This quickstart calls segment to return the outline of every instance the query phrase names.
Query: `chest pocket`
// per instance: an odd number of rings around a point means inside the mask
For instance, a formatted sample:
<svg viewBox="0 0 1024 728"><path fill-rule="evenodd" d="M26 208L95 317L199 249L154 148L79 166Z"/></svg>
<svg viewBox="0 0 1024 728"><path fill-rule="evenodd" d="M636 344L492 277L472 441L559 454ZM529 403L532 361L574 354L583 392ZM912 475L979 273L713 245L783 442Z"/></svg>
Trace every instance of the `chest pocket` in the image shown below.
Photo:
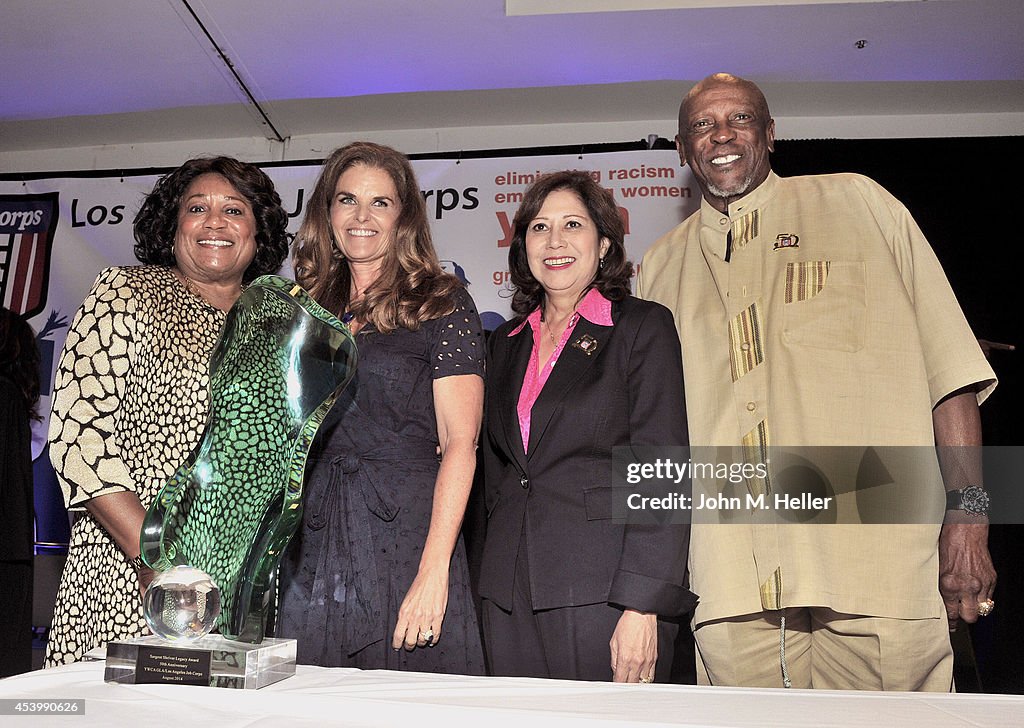
<svg viewBox="0 0 1024 728"><path fill-rule="evenodd" d="M857 352L864 347L867 319L865 263L859 262L812 261L787 262L785 273L785 282L782 339L789 344L850 352Z"/></svg>

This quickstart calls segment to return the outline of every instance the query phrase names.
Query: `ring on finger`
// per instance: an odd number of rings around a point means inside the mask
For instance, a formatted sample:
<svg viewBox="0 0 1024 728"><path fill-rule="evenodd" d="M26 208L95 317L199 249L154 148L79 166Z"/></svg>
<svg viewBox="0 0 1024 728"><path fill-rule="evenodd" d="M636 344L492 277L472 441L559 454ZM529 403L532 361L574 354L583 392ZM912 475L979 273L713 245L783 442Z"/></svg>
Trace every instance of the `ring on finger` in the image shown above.
<svg viewBox="0 0 1024 728"><path fill-rule="evenodd" d="M978 614L983 617L989 616L995 608L995 602L990 598L978 602L977 607Z"/></svg>
<svg viewBox="0 0 1024 728"><path fill-rule="evenodd" d="M649 684L653 682L653 677L649 676L641 676L639 679L639 683L644 684Z"/></svg>
<svg viewBox="0 0 1024 728"><path fill-rule="evenodd" d="M431 628L427 628L427 629L419 632L419 638L428 644L433 641L434 634Z"/></svg>

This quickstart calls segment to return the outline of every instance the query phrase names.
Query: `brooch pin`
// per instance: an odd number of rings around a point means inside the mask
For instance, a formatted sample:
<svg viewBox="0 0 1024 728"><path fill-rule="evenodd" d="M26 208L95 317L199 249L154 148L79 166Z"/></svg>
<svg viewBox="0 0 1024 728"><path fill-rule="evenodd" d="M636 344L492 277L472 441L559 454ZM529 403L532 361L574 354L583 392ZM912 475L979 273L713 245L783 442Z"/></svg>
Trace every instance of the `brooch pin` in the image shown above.
<svg viewBox="0 0 1024 728"><path fill-rule="evenodd" d="M597 350L599 343L597 340L588 334L584 334L584 335L572 343L573 347L580 350L588 356L592 355Z"/></svg>
<svg viewBox="0 0 1024 728"><path fill-rule="evenodd" d="M786 248L795 248L799 246L799 236L791 233L782 233L777 236L773 248L775 250Z"/></svg>

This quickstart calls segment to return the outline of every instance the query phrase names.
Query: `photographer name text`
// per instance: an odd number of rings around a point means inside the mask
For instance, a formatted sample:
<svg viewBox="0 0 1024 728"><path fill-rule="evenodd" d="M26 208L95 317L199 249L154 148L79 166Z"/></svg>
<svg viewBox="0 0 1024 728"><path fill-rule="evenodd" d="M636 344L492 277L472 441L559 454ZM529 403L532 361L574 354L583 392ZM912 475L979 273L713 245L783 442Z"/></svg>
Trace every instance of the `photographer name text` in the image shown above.
<svg viewBox="0 0 1024 728"><path fill-rule="evenodd" d="M772 496L765 494L746 494L742 496L708 495L699 492L695 498L677 493L672 493L658 497L643 496L638 493L631 493L626 500L627 506L630 510L698 510L719 511L734 510L738 511L765 510L824 510L831 507L834 497L814 496L808 493L796 495L777 493Z"/></svg>

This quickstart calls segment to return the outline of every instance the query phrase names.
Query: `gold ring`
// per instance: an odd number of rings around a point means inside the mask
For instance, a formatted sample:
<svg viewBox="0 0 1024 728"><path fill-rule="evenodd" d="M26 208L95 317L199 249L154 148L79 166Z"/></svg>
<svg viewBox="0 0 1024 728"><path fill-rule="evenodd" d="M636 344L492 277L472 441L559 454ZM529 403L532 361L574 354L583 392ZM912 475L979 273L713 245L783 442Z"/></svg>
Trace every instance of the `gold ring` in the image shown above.
<svg viewBox="0 0 1024 728"><path fill-rule="evenodd" d="M993 611L995 607L995 602L991 599L988 599L978 602L977 609L979 616L985 617L990 615Z"/></svg>
<svg viewBox="0 0 1024 728"><path fill-rule="evenodd" d="M640 677L639 679L639 683L644 684L649 684L653 682L653 678L651 677Z"/></svg>

